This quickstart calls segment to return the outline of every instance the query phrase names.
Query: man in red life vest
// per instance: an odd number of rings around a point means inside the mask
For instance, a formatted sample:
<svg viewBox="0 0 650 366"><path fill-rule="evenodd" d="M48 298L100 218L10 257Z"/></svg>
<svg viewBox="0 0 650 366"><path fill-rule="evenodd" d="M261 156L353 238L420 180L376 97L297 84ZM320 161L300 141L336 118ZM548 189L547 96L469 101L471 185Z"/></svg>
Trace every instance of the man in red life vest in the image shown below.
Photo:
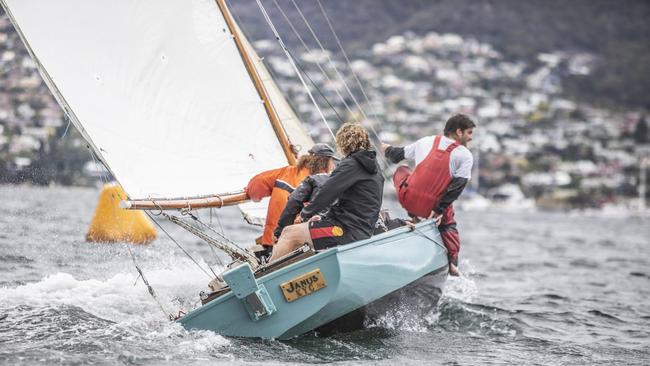
<svg viewBox="0 0 650 366"><path fill-rule="evenodd" d="M406 166L401 166L395 171L393 182L397 190L400 203L412 217L434 218L440 232L443 241L448 251L450 275L456 276L460 274L458 267L458 254L460 247L460 240L454 217L454 211L452 203L459 197L471 176L473 161L472 154L466 146L472 140L473 130L476 125L470 118L462 114L458 114L451 117L446 123L444 130L444 135L427 136L405 147L393 147L387 144L382 144L382 150L389 161L396 163L404 159L410 159L415 160L416 165L413 171Z"/></svg>

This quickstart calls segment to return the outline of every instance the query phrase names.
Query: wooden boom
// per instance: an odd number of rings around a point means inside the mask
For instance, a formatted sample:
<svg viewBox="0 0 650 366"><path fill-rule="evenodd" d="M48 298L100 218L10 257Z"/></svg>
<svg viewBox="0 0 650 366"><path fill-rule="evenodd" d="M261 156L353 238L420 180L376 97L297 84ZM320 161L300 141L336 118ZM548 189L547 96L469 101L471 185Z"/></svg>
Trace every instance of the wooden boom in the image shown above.
<svg viewBox="0 0 650 366"><path fill-rule="evenodd" d="M242 203L250 199L245 192L241 191L223 195L197 198L177 199L143 200L129 200L121 201L119 206L124 209L153 210L190 209L201 208L208 208L213 207L218 208L226 206L230 206Z"/></svg>

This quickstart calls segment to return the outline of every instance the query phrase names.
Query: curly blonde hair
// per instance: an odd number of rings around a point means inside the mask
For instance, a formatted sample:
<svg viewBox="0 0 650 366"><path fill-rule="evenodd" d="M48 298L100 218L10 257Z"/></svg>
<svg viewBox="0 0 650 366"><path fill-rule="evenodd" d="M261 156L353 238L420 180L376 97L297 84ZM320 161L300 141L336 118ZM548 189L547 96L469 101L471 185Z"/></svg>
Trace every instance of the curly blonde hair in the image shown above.
<svg viewBox="0 0 650 366"><path fill-rule="evenodd" d="M371 145L368 134L364 127L357 123L349 123L349 122L342 125L336 133L336 141L337 147L343 156L347 156L352 153L362 150L371 150Z"/></svg>

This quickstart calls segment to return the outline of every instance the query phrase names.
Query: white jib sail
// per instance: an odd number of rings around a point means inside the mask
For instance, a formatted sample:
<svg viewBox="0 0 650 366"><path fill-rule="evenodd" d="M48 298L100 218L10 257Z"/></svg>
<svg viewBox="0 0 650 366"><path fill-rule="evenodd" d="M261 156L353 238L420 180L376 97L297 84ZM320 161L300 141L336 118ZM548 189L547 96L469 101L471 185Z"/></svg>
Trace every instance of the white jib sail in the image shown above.
<svg viewBox="0 0 650 366"><path fill-rule="evenodd" d="M277 85L265 65L241 30L237 26L237 31L246 51L250 56L267 93L270 99L271 103L279 118L291 143L300 149L299 154L305 154L315 144L304 125L290 105Z"/></svg>
<svg viewBox="0 0 650 366"><path fill-rule="evenodd" d="M286 165L286 158L222 15L214 0L120 0L110 1L88 0L1 0L40 66L43 75L59 101L67 110L132 199L197 197L241 190L251 177L261 171Z"/></svg>

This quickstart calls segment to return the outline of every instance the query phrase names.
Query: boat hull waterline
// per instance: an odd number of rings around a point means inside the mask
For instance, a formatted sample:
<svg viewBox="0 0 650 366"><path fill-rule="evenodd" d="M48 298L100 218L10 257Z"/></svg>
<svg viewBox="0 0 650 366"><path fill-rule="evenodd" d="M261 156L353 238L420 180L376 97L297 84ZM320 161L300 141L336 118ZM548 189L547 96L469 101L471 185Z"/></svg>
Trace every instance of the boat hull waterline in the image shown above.
<svg viewBox="0 0 650 366"><path fill-rule="evenodd" d="M419 321L428 315L431 311L435 309L441 297L448 274L448 267L444 266L424 276L408 285L395 291L356 310L315 329L320 336L325 336L362 329L368 326L397 326L400 322L415 318Z"/></svg>
<svg viewBox="0 0 650 366"><path fill-rule="evenodd" d="M321 327L362 308L371 310L376 314L376 310L390 304L401 304L409 301L414 291L399 291L428 282L422 288L432 290L430 307L434 307L445 281L448 263L447 256L439 232L431 220L417 224L414 232L406 227L400 228L357 242L329 249L254 280L264 296L263 302L270 306L270 314L258 318L251 311L240 291L236 289L190 312L178 321L187 329L198 329L211 330L225 336L289 339ZM325 283L324 287L289 302L285 297L281 286L316 270L320 272ZM422 297L414 296L413 301L422 301Z"/></svg>

